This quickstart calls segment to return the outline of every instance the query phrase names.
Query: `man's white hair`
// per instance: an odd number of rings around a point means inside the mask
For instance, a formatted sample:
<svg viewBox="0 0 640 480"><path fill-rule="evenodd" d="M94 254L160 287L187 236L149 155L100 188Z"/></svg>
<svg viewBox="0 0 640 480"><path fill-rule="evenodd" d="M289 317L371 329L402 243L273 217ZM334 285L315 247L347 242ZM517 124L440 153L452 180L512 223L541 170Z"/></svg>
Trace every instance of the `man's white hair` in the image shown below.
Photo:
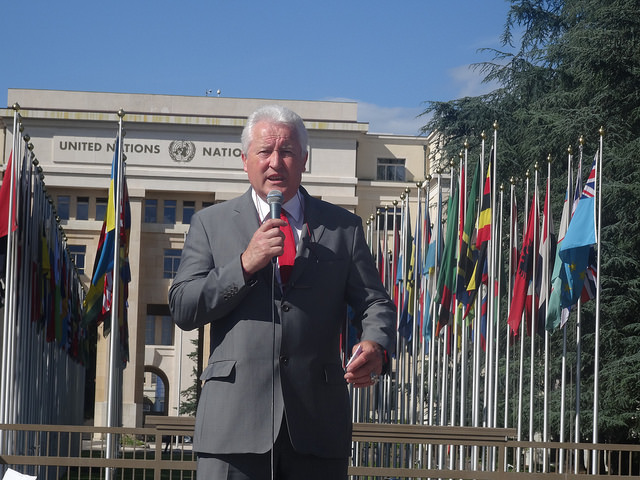
<svg viewBox="0 0 640 480"><path fill-rule="evenodd" d="M279 105L266 105L256 110L249 116L241 136L242 149L246 156L251 142L253 139L253 130L256 124L261 121L266 121L286 125L294 129L297 134L297 139L300 144L303 156L308 149L308 134L301 117L290 109Z"/></svg>

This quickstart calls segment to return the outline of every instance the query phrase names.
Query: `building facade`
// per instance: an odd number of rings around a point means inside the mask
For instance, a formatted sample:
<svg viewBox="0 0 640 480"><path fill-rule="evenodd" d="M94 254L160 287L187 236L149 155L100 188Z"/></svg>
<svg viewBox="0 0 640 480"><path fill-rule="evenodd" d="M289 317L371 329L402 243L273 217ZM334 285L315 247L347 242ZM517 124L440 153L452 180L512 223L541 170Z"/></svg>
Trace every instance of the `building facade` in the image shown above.
<svg viewBox="0 0 640 480"><path fill-rule="evenodd" d="M173 325L169 313L167 296L193 212L242 194L249 186L241 161L240 135L248 115L261 105L279 103L299 113L309 132L309 159L302 183L312 196L340 205L362 217L365 222L381 207L391 206L405 190L424 180L430 169L429 137L369 134L367 123L357 121L357 103L199 97L10 89L6 109L0 109L0 159L5 167L13 141L13 105L18 103L24 134L28 134L65 233L85 285L89 284L107 202L109 180L120 109L124 112L126 171L132 218L129 258L132 274L128 297L130 361L123 374L123 426L141 426L145 413L177 415L182 401L180 393L194 383L194 362L188 355L194 351L198 332L183 332ZM95 388L95 425L106 425L108 342L99 334Z"/></svg>

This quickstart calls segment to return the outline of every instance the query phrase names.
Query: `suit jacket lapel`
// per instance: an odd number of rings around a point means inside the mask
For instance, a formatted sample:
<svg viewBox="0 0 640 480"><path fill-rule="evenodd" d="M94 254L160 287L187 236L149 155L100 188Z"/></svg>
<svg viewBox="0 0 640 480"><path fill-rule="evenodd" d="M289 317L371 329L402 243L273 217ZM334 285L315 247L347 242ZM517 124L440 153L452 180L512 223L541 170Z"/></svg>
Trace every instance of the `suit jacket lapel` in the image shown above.
<svg viewBox="0 0 640 480"><path fill-rule="evenodd" d="M251 188L241 196L232 214L232 219L239 234L238 241L243 243L246 248L255 232L260 227L260 220L252 196ZM257 275L262 276L264 281L271 281L272 270L271 264L267 267L262 269Z"/></svg>
<svg viewBox="0 0 640 480"><path fill-rule="evenodd" d="M243 241L247 245L260 224L257 213L256 208L251 195L251 189L250 189L241 196L239 201L234 209L232 219L240 236L239 241Z"/></svg>

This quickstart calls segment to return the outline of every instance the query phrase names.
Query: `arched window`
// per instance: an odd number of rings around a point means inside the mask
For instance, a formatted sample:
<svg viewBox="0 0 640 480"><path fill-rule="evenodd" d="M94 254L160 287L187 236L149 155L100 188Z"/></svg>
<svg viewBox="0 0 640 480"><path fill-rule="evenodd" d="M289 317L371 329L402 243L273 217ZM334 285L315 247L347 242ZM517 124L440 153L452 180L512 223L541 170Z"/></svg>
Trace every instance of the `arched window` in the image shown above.
<svg viewBox="0 0 640 480"><path fill-rule="evenodd" d="M158 368L153 366L145 366L144 382L143 393L144 391L143 410L145 415L168 415L169 401L169 384L168 379L164 372Z"/></svg>

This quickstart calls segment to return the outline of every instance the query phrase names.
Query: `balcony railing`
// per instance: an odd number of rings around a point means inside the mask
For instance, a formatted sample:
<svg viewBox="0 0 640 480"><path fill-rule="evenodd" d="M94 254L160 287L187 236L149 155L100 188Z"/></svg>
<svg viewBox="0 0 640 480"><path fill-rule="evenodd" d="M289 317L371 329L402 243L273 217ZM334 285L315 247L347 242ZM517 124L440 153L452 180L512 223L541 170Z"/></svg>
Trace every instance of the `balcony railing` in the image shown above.
<svg viewBox="0 0 640 480"><path fill-rule="evenodd" d="M353 450L349 473L352 479L395 479L444 478L493 480L536 478L591 479L616 477L637 478L640 474L640 446L635 445L523 442L515 441L513 429L491 429L468 427L446 427L365 423L355 423L353 430ZM193 417L147 417L146 428L118 428L47 425L0 425L0 474L9 468L28 474L37 476L38 480L67 479L103 479L107 468L113 470L112 478L144 480L177 479L195 479L196 460L192 450ZM105 459L107 433L115 435L119 446L117 458ZM598 455L599 472L590 472L591 455Z"/></svg>

